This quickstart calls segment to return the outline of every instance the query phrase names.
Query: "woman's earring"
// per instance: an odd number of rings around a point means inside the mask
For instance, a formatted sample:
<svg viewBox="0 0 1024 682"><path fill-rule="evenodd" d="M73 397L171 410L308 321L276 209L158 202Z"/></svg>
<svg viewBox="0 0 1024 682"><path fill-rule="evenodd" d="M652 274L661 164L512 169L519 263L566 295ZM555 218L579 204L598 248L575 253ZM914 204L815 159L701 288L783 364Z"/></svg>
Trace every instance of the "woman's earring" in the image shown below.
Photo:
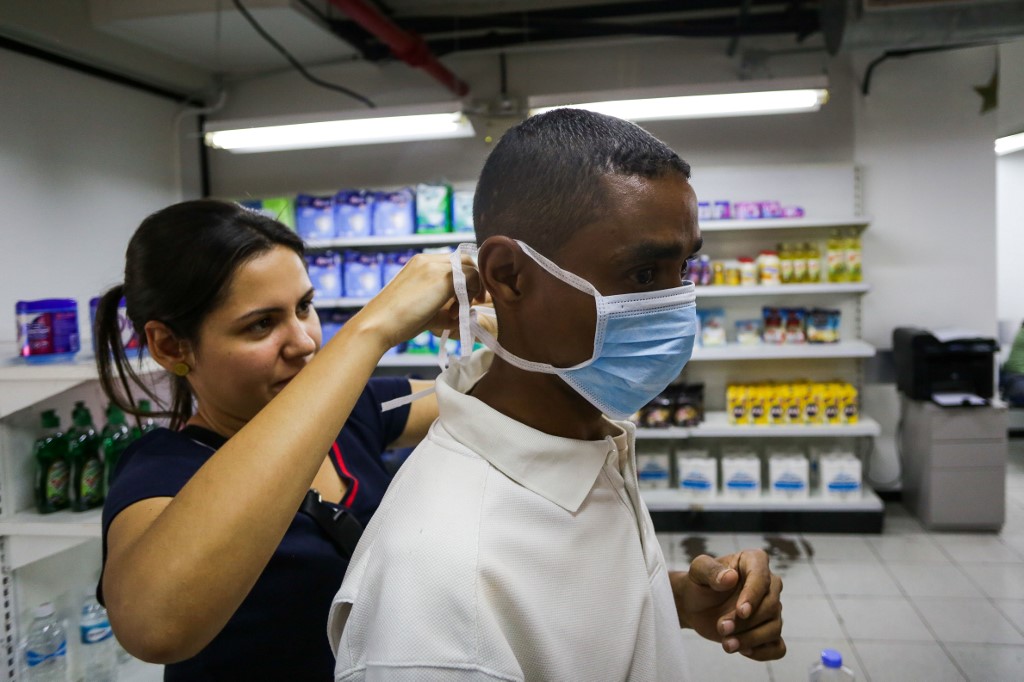
<svg viewBox="0 0 1024 682"><path fill-rule="evenodd" d="M191 370L190 366L183 362L178 362L173 365L172 371L175 375L179 377L184 377L188 375Z"/></svg>

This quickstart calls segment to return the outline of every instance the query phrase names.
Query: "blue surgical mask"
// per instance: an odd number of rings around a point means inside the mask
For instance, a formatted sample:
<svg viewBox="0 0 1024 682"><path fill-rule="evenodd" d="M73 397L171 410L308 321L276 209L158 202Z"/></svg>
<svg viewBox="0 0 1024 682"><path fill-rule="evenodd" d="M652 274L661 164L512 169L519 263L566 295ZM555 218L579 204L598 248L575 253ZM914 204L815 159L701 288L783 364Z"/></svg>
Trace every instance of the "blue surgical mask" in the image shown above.
<svg viewBox="0 0 1024 682"><path fill-rule="evenodd" d="M461 266L461 254L474 254L475 245L463 244L452 256L453 270L460 309L460 335L462 339L476 337L506 362L523 370L557 375L603 413L615 419L625 419L645 405L676 379L691 356L697 329L695 285L688 282L678 287L645 293L604 296L589 282L561 268L526 244L517 241L522 250L553 276L594 298L597 316L593 350L590 358L572 367L561 368L520 358L501 346L476 320L479 308L470 308ZM472 344L463 341L464 354L468 354Z"/></svg>

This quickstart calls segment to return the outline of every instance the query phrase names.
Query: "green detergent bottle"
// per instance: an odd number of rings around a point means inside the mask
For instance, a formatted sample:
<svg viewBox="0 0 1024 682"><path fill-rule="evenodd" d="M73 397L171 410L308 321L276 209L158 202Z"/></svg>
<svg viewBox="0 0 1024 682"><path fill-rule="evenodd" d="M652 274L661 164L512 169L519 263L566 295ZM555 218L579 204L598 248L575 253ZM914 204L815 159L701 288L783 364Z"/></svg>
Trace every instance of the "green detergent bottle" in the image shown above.
<svg viewBox="0 0 1024 682"><path fill-rule="evenodd" d="M55 410L47 410L42 413L41 421L46 434L35 442L33 455L36 461L37 471L35 490L37 509L41 515L68 508L70 503L69 490L68 440L60 430L60 422Z"/></svg>
<svg viewBox="0 0 1024 682"><path fill-rule="evenodd" d="M141 414L137 419L137 423L131 427L131 440L133 441L139 438L143 435L159 427L151 415L152 411L150 400L143 399L138 401L138 409Z"/></svg>
<svg viewBox="0 0 1024 682"><path fill-rule="evenodd" d="M114 475L120 458L124 451L131 442L131 434L122 410L112 403L107 408L107 422L102 433L102 447L105 475L105 482L107 491Z"/></svg>
<svg viewBox="0 0 1024 682"><path fill-rule="evenodd" d="M71 488L71 506L74 511L84 511L102 505L104 498L104 467L100 452L100 436L96 433L90 412L83 402L78 401L73 411L73 427L69 430L68 457L70 466Z"/></svg>

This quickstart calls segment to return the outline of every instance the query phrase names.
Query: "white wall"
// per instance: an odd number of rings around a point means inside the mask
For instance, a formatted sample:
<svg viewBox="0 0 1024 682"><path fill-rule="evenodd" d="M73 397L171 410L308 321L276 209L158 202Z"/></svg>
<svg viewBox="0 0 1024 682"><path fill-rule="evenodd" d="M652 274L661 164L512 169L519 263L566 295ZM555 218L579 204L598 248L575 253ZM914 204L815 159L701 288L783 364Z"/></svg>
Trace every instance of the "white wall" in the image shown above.
<svg viewBox="0 0 1024 682"><path fill-rule="evenodd" d="M1014 331L1024 319L1024 267L1020 264L1024 252L1024 203L1021 198L1024 187L1024 150L997 158L997 238L998 318L1008 331ZM1001 136L1024 132L1024 67L1024 40L1000 45L1000 64L1001 70L998 118L999 122L998 135Z"/></svg>
<svg viewBox="0 0 1024 682"><path fill-rule="evenodd" d="M88 299L122 280L124 251L131 233L145 215L178 199L174 169L173 123L177 107L173 103L25 56L0 50L0 131L0 200L4 218L0 226L0 316L0 343L15 340L14 301L67 296L79 300L79 321L83 336L89 336Z"/></svg>
<svg viewBox="0 0 1024 682"><path fill-rule="evenodd" d="M856 162L863 168L865 210L874 220L864 237L864 273L875 289L866 297L865 338L879 347L891 348L891 334L894 327L906 325L971 327L987 335L996 333L995 218L995 159L992 148L996 130L996 112L980 113L981 100L972 87L988 83L995 66L996 48L986 47L916 55L887 61L876 68L868 96L854 100ZM873 55L857 59L858 73Z"/></svg>

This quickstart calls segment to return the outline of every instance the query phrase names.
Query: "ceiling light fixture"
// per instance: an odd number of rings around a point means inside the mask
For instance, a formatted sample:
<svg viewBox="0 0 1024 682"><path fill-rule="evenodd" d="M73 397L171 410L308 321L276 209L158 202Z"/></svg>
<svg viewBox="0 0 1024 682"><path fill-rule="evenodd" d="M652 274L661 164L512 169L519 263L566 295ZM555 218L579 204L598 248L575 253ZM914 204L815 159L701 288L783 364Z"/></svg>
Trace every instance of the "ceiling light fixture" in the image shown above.
<svg viewBox="0 0 1024 682"><path fill-rule="evenodd" d="M708 85L698 94L667 95L650 92L649 96L637 95L616 97L627 93L608 93L605 97L585 94L558 98L547 97L545 103L539 98L531 99L531 115L562 107L581 108L633 121L646 121L693 118L709 118L792 113L817 111L828 99L828 91L824 79L815 79L811 84L805 79L801 82L758 82L750 81L727 85ZM696 85L691 91L701 87Z"/></svg>
<svg viewBox="0 0 1024 682"><path fill-rule="evenodd" d="M995 153L998 155L1003 155L1024 149L1024 132L1015 134L999 138L995 140Z"/></svg>
<svg viewBox="0 0 1024 682"><path fill-rule="evenodd" d="M473 137L475 133L471 123L462 113L459 105L448 105L441 111L423 113L423 107L417 108L419 113L391 110L392 115L380 115L373 118L345 118L266 125L243 124L226 122L209 122L205 132L205 141L208 146L237 153L252 153L330 147Z"/></svg>

